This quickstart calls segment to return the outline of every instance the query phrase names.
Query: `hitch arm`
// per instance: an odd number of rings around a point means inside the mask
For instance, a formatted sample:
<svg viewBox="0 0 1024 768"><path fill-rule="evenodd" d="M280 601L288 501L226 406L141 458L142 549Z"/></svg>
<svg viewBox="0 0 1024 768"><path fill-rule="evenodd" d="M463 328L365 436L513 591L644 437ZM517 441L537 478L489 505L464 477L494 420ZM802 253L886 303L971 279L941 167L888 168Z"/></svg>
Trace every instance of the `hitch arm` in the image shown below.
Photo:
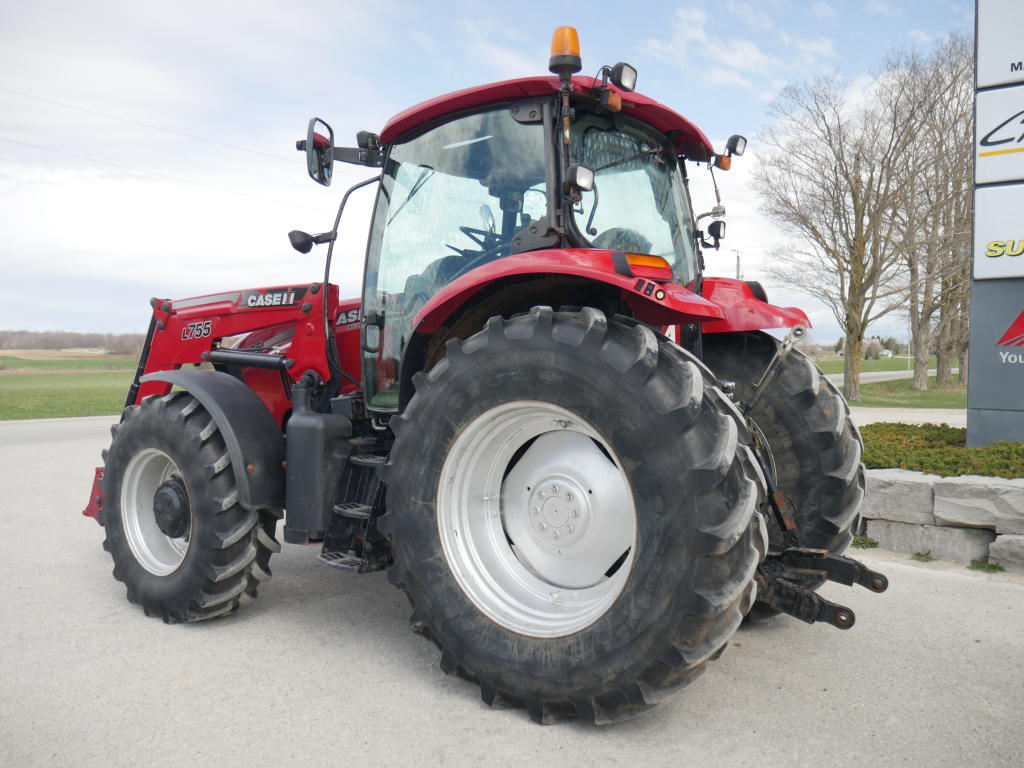
<svg viewBox="0 0 1024 768"><path fill-rule="evenodd" d="M885 592L888 587L888 580L885 575L871 570L858 561L848 557L832 554L819 550L796 548L790 548L779 554L776 558L785 568L788 573L801 573L816 576L823 576L827 579L848 586L857 584L877 593Z"/></svg>
<svg viewBox="0 0 1024 768"><path fill-rule="evenodd" d="M773 608L789 614L808 623L823 621L843 630L853 627L855 621L855 613L847 607L832 602L816 594L785 579L779 578L774 581L769 605Z"/></svg>
<svg viewBox="0 0 1024 768"><path fill-rule="evenodd" d="M757 569L758 599L774 609L787 613L808 623L823 621L841 629L849 629L855 623L855 614L850 608L831 602L799 583L801 577L830 580L849 586L859 584L876 593L884 592L888 587L888 580L883 574L873 571L851 558L831 554L824 550L791 547L781 552L771 553Z"/></svg>

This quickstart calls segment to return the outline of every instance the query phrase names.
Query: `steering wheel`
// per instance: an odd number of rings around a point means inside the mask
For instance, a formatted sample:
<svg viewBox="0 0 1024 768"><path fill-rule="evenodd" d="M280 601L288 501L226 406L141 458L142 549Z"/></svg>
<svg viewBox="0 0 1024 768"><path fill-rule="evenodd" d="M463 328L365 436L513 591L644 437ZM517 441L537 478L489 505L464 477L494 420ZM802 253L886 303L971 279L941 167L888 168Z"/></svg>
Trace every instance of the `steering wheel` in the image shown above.
<svg viewBox="0 0 1024 768"><path fill-rule="evenodd" d="M446 245L462 257L471 258L479 253L488 255L499 246L498 238L496 234L496 223L492 212L486 204L482 204L479 209L480 215L488 229L482 229L466 226L459 226L459 230L477 245L482 250L476 251L461 249L449 244Z"/></svg>

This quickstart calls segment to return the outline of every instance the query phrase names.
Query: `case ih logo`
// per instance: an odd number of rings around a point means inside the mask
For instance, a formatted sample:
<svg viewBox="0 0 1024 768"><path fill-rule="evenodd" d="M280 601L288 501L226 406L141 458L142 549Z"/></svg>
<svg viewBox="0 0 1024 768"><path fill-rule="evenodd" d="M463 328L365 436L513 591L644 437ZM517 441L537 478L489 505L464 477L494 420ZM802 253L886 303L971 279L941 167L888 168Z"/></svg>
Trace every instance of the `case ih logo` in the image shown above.
<svg viewBox="0 0 1024 768"><path fill-rule="evenodd" d="M1015 320L996 344L1000 346L1024 347L1024 311ZM1019 364L1024 363L1024 355L1012 353L1000 350L999 354L1003 363L1014 363Z"/></svg>
<svg viewBox="0 0 1024 768"><path fill-rule="evenodd" d="M238 304L252 308L269 307L290 306L299 302L308 290L304 287L299 288L286 288L269 290L265 292L257 291L248 291L243 294Z"/></svg>

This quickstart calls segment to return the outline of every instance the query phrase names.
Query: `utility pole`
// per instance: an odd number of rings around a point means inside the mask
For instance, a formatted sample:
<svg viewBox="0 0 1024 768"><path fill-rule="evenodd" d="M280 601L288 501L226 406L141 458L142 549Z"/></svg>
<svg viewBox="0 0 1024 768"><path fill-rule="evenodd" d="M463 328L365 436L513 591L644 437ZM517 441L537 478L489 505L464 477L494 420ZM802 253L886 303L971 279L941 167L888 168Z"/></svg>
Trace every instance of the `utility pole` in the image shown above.
<svg viewBox="0 0 1024 768"><path fill-rule="evenodd" d="M741 251L736 249L731 250L736 256L736 279L742 279L741 258Z"/></svg>

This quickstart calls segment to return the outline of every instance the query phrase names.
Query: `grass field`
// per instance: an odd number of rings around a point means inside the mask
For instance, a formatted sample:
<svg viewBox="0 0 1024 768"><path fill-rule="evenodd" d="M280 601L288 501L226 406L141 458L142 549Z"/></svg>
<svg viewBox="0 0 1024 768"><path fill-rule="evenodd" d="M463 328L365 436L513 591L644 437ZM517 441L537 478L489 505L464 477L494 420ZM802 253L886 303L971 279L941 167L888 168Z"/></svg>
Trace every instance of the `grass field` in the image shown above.
<svg viewBox="0 0 1024 768"><path fill-rule="evenodd" d="M67 417L101 415L115 415L121 412L134 371L88 371L69 373L6 373L0 376L0 420ZM53 361L58 362L79 362L75 361Z"/></svg>
<svg viewBox="0 0 1024 768"><path fill-rule="evenodd" d="M7 364L6 369L0 372L0 420L120 414L136 365L136 359L119 355L87 358L56 360L30 360L12 357L0 357L0 362L15 360L15 365ZM966 392L958 387L918 392L912 388L910 380L861 384L862 399L853 405L902 408L966 408ZM879 364L894 362L890 359L874 361ZM109 371L105 366L117 366ZM929 384L934 387L934 377Z"/></svg>
<svg viewBox="0 0 1024 768"><path fill-rule="evenodd" d="M913 370L913 360L906 357L895 357L891 358L880 358L876 360L861 360L861 372L909 370ZM825 374L843 373L843 358L833 358L831 359L823 359L814 361ZM936 364L936 357L932 356L929 362L929 368L934 368Z"/></svg>
<svg viewBox="0 0 1024 768"><path fill-rule="evenodd" d="M134 356L110 355L53 359L32 359L14 356L0 355L0 370L9 371L84 371L129 370L134 371L137 365L138 358Z"/></svg>
<svg viewBox="0 0 1024 768"><path fill-rule="evenodd" d="M949 387L936 388L935 377L929 377L929 390L921 392L914 389L910 379L860 384L861 400L850 402L854 405L872 407L961 409L967 407L966 389L956 384Z"/></svg>

